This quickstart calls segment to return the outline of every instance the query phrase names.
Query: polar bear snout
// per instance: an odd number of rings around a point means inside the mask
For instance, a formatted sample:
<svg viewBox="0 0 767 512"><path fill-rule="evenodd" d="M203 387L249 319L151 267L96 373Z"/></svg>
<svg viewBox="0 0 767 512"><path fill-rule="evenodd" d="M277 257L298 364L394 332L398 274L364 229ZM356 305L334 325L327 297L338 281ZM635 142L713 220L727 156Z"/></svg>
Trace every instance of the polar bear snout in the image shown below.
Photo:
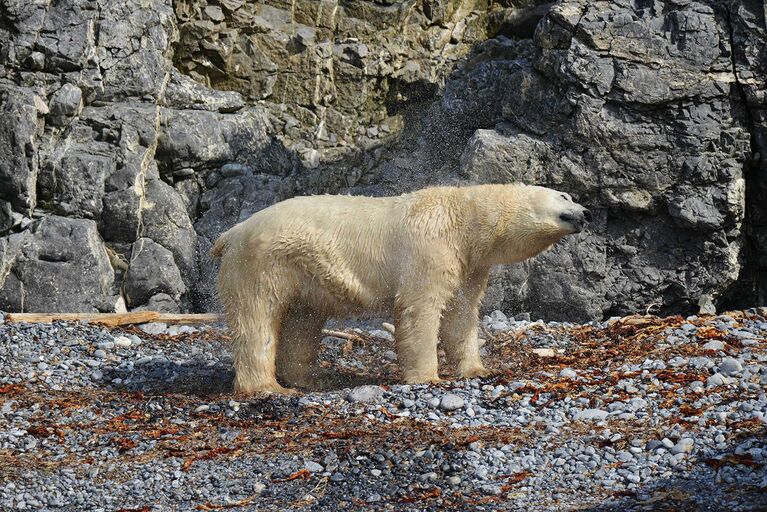
<svg viewBox="0 0 767 512"><path fill-rule="evenodd" d="M560 219L572 227L574 233L578 233L582 231L587 224L592 220L591 212L587 209L581 207L580 209L574 209L566 211L560 214Z"/></svg>

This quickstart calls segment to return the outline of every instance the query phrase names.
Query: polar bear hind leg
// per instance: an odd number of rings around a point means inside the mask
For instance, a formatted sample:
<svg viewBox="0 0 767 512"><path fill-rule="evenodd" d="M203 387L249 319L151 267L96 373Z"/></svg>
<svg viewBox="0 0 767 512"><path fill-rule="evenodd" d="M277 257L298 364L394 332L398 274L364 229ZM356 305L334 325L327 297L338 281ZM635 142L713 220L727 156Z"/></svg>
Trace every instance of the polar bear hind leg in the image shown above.
<svg viewBox="0 0 767 512"><path fill-rule="evenodd" d="M253 282L252 277L244 275L246 267L235 262L225 260L221 266L227 270L227 279L219 282L219 292L225 307L228 323L231 331L235 373L234 384L234 392L240 394L251 394L261 392L289 393L291 391L278 384L276 377L276 358L283 316L285 309L279 295L269 281ZM275 271L272 276L280 273Z"/></svg>

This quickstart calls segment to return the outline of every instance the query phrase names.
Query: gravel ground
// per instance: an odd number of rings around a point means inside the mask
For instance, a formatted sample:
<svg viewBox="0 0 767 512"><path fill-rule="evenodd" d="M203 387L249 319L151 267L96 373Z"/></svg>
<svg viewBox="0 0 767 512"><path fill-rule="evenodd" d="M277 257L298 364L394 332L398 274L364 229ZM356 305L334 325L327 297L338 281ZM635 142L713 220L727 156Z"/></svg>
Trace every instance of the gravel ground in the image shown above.
<svg viewBox="0 0 767 512"><path fill-rule="evenodd" d="M324 338L318 390L295 396L234 397L231 393L231 356L222 330L156 325L109 330L88 324L0 324L0 510L407 510L767 510L767 321L758 309L706 317L630 317L599 324L573 325L508 319L499 311L484 319L485 359L496 372L492 377L427 386L396 385L398 370L392 337L377 326L355 329L356 339Z"/></svg>

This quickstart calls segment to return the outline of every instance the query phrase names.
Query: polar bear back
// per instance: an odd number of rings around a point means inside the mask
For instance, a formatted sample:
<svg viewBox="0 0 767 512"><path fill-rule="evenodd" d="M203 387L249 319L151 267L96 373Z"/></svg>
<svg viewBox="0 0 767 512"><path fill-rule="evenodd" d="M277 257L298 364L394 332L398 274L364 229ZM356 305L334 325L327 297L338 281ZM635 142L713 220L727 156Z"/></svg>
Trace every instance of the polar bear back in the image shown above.
<svg viewBox="0 0 767 512"><path fill-rule="evenodd" d="M224 235L228 246L226 258L238 261L247 269L268 269L276 266L293 271L290 276L302 293L312 293L314 297L305 297L307 302L317 302L320 298L332 310L366 309L381 310L390 306L408 257L406 234L402 229L405 208L401 207L402 197L377 198L350 196L333 196L325 195L292 198L260 211L233 228Z"/></svg>

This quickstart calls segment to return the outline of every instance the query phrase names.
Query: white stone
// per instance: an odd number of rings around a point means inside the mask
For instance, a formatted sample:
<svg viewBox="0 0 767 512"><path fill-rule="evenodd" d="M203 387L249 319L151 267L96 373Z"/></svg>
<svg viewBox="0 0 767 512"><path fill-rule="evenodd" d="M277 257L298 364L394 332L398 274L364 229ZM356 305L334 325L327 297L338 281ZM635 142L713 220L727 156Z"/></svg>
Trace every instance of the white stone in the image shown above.
<svg viewBox="0 0 767 512"><path fill-rule="evenodd" d="M465 402L464 399L457 395L453 394L447 394L442 397L439 406L442 410L449 411L453 411L464 407Z"/></svg>
<svg viewBox="0 0 767 512"><path fill-rule="evenodd" d="M719 366L719 372L726 376L730 376L734 374L739 373L743 368L741 363L737 360L733 358L724 358Z"/></svg>
<svg viewBox="0 0 767 512"><path fill-rule="evenodd" d="M704 344L702 348L706 350L712 350L719 351L724 349L724 343L718 340L712 340Z"/></svg>
<svg viewBox="0 0 767 512"><path fill-rule="evenodd" d="M117 347L122 348L126 348L130 347L132 343L131 339L125 336L118 336L114 338L114 345Z"/></svg>
<svg viewBox="0 0 767 512"><path fill-rule="evenodd" d="M577 413L574 418L576 420L591 420L600 421L606 419L609 413L607 411L599 409L585 409Z"/></svg>
<svg viewBox="0 0 767 512"><path fill-rule="evenodd" d="M347 396L347 400L351 402L361 402L365 403L377 400L383 396L384 389L379 386L373 385L363 385L365 386L360 386L351 390Z"/></svg>
<svg viewBox="0 0 767 512"><path fill-rule="evenodd" d="M144 332L151 335L156 335L160 334L165 333L167 328L167 324L160 322L151 322L143 324L138 327Z"/></svg>
<svg viewBox="0 0 767 512"><path fill-rule="evenodd" d="M695 441L690 438L683 438L672 447L670 449L671 454L689 453L692 451L695 445Z"/></svg>
<svg viewBox="0 0 767 512"><path fill-rule="evenodd" d="M323 471L324 471L324 467L321 465L313 461L309 460L305 462L305 468L309 471L313 473L319 473Z"/></svg>

